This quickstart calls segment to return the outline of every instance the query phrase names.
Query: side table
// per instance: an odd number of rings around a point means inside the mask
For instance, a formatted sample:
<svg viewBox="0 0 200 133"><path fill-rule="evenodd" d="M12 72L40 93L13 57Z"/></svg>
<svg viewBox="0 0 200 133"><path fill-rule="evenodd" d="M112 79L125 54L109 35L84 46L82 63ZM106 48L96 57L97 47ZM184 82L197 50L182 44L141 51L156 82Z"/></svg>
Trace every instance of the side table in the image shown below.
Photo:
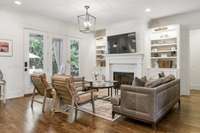
<svg viewBox="0 0 200 133"><path fill-rule="evenodd" d="M3 79L1 82L0 80L0 100L2 100L4 104L6 103L5 92L7 91L5 89L6 83Z"/></svg>

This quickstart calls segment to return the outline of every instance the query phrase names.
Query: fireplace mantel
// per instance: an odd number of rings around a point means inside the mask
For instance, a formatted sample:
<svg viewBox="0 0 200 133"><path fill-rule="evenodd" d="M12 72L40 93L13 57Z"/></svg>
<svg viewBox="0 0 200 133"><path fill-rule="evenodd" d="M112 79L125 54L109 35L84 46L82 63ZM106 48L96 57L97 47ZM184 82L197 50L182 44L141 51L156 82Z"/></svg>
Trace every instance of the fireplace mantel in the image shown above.
<svg viewBox="0 0 200 133"><path fill-rule="evenodd" d="M140 77L142 76L143 64L144 54L140 53L132 53L128 54L107 54L106 57L106 79L111 80L113 80L113 72L134 72L135 76Z"/></svg>

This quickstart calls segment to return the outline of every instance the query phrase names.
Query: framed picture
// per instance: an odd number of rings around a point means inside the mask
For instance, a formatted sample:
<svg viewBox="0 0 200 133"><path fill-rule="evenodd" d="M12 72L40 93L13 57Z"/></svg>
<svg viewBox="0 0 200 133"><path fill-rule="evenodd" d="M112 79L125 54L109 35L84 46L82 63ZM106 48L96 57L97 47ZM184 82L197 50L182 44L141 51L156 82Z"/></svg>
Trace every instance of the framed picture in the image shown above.
<svg viewBox="0 0 200 133"><path fill-rule="evenodd" d="M12 44L13 46L13 41L12 40L0 39L0 56L12 56L13 54L13 47Z"/></svg>

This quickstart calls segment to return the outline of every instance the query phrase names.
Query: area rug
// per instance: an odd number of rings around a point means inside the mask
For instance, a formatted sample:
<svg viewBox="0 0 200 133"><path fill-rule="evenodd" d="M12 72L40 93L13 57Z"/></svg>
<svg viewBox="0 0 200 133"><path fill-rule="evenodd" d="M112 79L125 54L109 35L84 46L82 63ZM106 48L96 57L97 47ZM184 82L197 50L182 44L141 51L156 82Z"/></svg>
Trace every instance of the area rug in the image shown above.
<svg viewBox="0 0 200 133"><path fill-rule="evenodd" d="M115 115L115 117L116 118L112 119L112 103L111 105L110 101L102 100L103 99L99 99L95 100L95 113L93 113L92 108L92 104L90 103L85 104L80 107L81 110L88 113L98 117L100 117L107 120L114 121L120 117L120 115Z"/></svg>

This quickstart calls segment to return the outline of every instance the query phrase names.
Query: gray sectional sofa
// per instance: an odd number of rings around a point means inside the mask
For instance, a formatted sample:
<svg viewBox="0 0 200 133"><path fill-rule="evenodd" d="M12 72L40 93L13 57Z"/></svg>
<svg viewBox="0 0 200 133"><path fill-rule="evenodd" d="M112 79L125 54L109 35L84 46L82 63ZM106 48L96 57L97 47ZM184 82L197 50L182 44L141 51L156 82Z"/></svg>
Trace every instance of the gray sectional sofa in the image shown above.
<svg viewBox="0 0 200 133"><path fill-rule="evenodd" d="M178 79L174 79L174 80L160 84L159 86L151 88L152 87L143 87L126 85L122 85L121 88L121 96L117 96L111 99L112 105L113 103L113 119L115 115L115 114L119 114L136 119L151 123L155 128L158 121L176 104L178 103L180 108L180 80Z"/></svg>

